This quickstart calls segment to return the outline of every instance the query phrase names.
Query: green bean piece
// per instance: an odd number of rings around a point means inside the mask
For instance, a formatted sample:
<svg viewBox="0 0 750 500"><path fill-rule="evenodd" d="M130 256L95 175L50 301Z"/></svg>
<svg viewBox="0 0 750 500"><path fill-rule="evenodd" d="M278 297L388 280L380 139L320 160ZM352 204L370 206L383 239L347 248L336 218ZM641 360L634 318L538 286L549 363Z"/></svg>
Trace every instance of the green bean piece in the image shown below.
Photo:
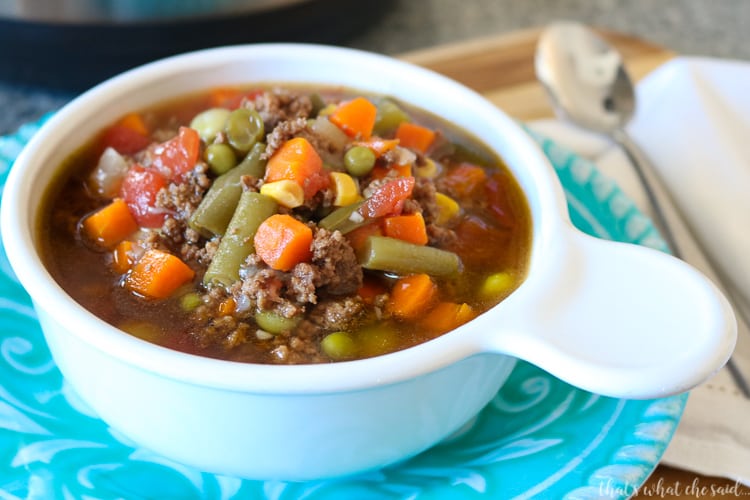
<svg viewBox="0 0 750 500"><path fill-rule="evenodd" d="M340 331L327 334L321 341L321 348L326 355L335 360L342 360L354 358L357 353L357 345L350 335L345 332Z"/></svg>
<svg viewBox="0 0 750 500"><path fill-rule="evenodd" d="M370 222L356 211L362 206L363 202L359 202L348 205L336 209L318 222L319 226L330 231L339 230L343 235Z"/></svg>
<svg viewBox="0 0 750 500"><path fill-rule="evenodd" d="M196 115L190 123L190 127L196 130L204 142L208 143L212 142L215 138L224 128L226 122L231 112L227 109L223 108L211 108Z"/></svg>
<svg viewBox="0 0 750 500"><path fill-rule="evenodd" d="M277 335L285 332L289 332L295 328L299 323L302 317L296 317L288 318L272 311L257 311L254 317L255 321L260 328L265 331L272 334Z"/></svg>
<svg viewBox="0 0 750 500"><path fill-rule="evenodd" d="M216 252L204 276L203 283L207 285L219 285L228 286L239 279L239 269L246 259L254 250L253 238L258 228L263 221L277 212L277 203L269 197L253 191L244 191L241 195L235 211L220 242Z"/></svg>
<svg viewBox="0 0 750 500"><path fill-rule="evenodd" d="M224 130L226 134L228 143L238 152L244 154L251 150L254 144L261 140L264 134L264 123L257 111L246 108L240 108L231 112L226 121Z"/></svg>
<svg viewBox="0 0 750 500"><path fill-rule="evenodd" d="M410 120L409 115L400 108L397 104L390 100L386 99L383 99L377 103L377 112L376 119L373 130L373 133L377 135L383 135L396 129L400 123L405 122Z"/></svg>
<svg viewBox="0 0 750 500"><path fill-rule="evenodd" d="M370 236L358 255L359 261L363 268L368 269L393 272L400 275L419 273L424 273L434 276L449 276L457 274L461 267L460 258L455 253L428 246L418 245L393 238L378 236Z"/></svg>
<svg viewBox="0 0 750 500"><path fill-rule="evenodd" d="M182 310L186 312L190 312L194 310L201 305L202 301L201 297L198 293L194 292L190 292L180 297L180 306Z"/></svg>
<svg viewBox="0 0 750 500"><path fill-rule="evenodd" d="M347 151L344 156L344 162L346 170L352 175L356 177L361 177L370 173L375 165L376 157L373 151L369 148L365 146L354 146Z"/></svg>
<svg viewBox="0 0 750 500"><path fill-rule="evenodd" d="M205 159L209 166L211 171L216 175L220 175L225 173L237 165L237 159L234 150L229 145L221 143L214 143L206 147L204 154Z"/></svg>
<svg viewBox="0 0 750 500"><path fill-rule="evenodd" d="M262 178L265 171L265 160L261 160L261 156L265 149L265 144L257 143L240 164L215 179L211 187L188 221L189 226L203 236L209 238L215 235L220 235L224 233L234 212L242 192L241 177L245 175Z"/></svg>
<svg viewBox="0 0 750 500"><path fill-rule="evenodd" d="M326 105L325 101L320 94L314 92L309 95L309 97L312 105L312 109L310 113L310 116L316 117L318 114Z"/></svg>

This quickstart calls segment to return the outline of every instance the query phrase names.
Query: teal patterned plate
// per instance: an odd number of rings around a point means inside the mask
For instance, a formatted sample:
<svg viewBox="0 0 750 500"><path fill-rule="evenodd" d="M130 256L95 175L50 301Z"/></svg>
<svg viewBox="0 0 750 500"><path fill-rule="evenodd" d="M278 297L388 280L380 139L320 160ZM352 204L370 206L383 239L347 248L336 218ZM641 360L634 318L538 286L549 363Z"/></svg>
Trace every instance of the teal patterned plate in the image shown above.
<svg viewBox="0 0 750 500"><path fill-rule="evenodd" d="M415 498L426 499L489 498L612 499L625 497L644 482L660 459L677 426L688 395L649 401L630 401L601 397L573 388L529 364L519 363L506 383L489 405L456 435L409 461L372 473L342 479L301 483L248 481L205 473L174 463L130 443L96 417L70 390L50 357L29 299L10 270L4 251L0 248L0 475L0 499L52 498L201 498L338 499ZM652 225L614 183L600 174L593 165L544 138L534 135L557 170L565 189L573 222L584 231L597 236L666 249ZM42 121L22 127L16 134L0 138L0 190L12 162L28 139L38 128Z"/></svg>

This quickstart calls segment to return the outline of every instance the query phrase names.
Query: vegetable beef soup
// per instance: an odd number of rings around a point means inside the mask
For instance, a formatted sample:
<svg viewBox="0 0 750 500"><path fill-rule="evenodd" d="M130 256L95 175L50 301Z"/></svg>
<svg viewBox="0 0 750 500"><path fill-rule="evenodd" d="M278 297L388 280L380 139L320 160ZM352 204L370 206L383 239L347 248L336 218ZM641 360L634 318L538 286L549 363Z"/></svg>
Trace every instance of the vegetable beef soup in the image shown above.
<svg viewBox="0 0 750 500"><path fill-rule="evenodd" d="M359 359L407 348L452 330L501 301L515 289L526 275L531 245L531 220L526 198L500 159L474 138L426 112L385 97L364 96L340 89L272 86L252 89L222 88L124 116L64 163L39 228L47 267L63 288L79 303L109 323L137 337L177 350L211 357L255 363L297 364Z"/></svg>

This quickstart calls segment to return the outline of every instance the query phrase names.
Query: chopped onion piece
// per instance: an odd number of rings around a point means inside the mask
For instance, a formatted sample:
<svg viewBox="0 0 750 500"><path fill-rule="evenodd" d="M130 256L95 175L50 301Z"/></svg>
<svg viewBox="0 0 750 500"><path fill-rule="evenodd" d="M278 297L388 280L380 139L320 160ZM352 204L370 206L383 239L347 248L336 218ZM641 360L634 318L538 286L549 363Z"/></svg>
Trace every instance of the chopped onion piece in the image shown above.
<svg viewBox="0 0 750 500"><path fill-rule="evenodd" d="M112 148L108 147L102 154L96 167L91 173L89 177L89 185L92 191L102 197L111 198L116 196L119 192L121 184L129 167L125 158Z"/></svg>

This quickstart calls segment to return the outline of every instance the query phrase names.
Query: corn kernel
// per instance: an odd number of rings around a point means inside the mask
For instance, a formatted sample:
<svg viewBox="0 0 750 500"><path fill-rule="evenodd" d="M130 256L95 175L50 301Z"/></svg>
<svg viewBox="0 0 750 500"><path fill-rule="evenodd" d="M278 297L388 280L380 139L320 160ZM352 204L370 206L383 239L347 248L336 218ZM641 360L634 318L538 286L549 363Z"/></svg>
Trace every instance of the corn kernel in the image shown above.
<svg viewBox="0 0 750 500"><path fill-rule="evenodd" d="M427 178L431 179L436 177L438 173L438 168L436 162L430 158L426 158L426 164L422 165L416 167L416 175L420 177Z"/></svg>
<svg viewBox="0 0 750 500"><path fill-rule="evenodd" d="M263 184L260 189L260 193L266 196L273 198L278 204L288 208L294 208L300 206L304 203L304 191L302 187L294 181L286 179Z"/></svg>
<svg viewBox="0 0 750 500"><path fill-rule="evenodd" d="M488 298L499 298L505 295L509 292L515 281L512 275L507 272L499 272L487 276L479 291L481 296Z"/></svg>
<svg viewBox="0 0 750 500"><path fill-rule="evenodd" d="M459 214L460 208L457 202L448 196L438 192L435 196L436 202L439 209L439 213L437 219L437 224L445 224Z"/></svg>
<svg viewBox="0 0 750 500"><path fill-rule="evenodd" d="M330 174L334 189L335 197L333 201L333 206L346 206L358 201L360 197L357 182L348 174L341 172L331 172Z"/></svg>

